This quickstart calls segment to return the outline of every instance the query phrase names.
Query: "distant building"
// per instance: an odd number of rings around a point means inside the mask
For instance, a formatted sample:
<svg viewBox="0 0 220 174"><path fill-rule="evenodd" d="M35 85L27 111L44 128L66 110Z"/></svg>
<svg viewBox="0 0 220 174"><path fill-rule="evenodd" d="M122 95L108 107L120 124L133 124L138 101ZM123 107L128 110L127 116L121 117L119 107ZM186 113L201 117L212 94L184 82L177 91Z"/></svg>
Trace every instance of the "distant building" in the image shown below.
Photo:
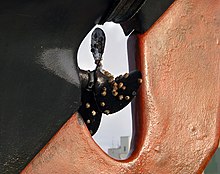
<svg viewBox="0 0 220 174"><path fill-rule="evenodd" d="M120 138L120 143L119 147L115 148L109 148L108 151L109 156L116 159L125 159L129 156L128 155L130 148L130 137L128 136L123 136L121 137ZM219 147L211 160L205 170L203 174L220 174L220 144L219 142Z"/></svg>
<svg viewBox="0 0 220 174"><path fill-rule="evenodd" d="M126 159L128 155L130 148L130 137L128 136L124 136L120 137L120 146L116 148L109 148L108 151L109 156L110 156L116 159Z"/></svg>
<svg viewBox="0 0 220 174"><path fill-rule="evenodd" d="M220 144L219 142L219 147L215 153L213 157L206 168L204 174L220 174Z"/></svg>

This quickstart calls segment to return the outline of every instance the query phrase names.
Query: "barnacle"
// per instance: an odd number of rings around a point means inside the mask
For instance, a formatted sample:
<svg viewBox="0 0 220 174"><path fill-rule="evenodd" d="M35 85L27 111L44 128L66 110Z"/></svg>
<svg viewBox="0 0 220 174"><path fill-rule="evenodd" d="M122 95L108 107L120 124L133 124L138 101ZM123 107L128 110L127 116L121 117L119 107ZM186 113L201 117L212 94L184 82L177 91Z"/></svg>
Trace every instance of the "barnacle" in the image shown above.
<svg viewBox="0 0 220 174"><path fill-rule="evenodd" d="M136 95L139 87L142 82L141 75L140 71L135 71L121 75L115 78L111 73L107 71L102 69L102 55L104 51L105 39L104 33L100 28L96 28L92 34L91 49L95 62L97 66L94 71L88 71L80 70L79 72L81 84L81 89L82 93L81 98L82 105L80 107L78 111L81 115L90 131L91 135L93 135L97 132L101 119L103 113L109 115L107 114L112 114L119 111L129 104Z"/></svg>
<svg viewBox="0 0 220 174"><path fill-rule="evenodd" d="M101 119L103 113L108 115L119 111L128 105L136 95L139 87L140 86L141 74L139 71L134 71L128 74L114 78L113 82L109 82L110 77L103 72L99 70L95 71L97 72L91 73L95 75L94 79L96 79L92 88L90 90L87 86L82 86L82 96L81 98L82 104L78 111L80 113L92 135L93 135L97 132ZM92 72L80 71L85 74L80 77L86 77L85 73L90 73ZM85 79L81 79L81 81L85 81ZM89 77L89 75L86 76Z"/></svg>

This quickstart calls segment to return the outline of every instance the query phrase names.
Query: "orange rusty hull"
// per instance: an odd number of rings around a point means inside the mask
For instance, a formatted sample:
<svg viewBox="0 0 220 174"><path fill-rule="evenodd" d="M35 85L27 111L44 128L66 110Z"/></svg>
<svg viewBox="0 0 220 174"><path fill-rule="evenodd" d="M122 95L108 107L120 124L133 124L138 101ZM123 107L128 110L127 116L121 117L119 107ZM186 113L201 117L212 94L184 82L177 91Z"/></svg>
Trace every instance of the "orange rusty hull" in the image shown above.
<svg viewBox="0 0 220 174"><path fill-rule="evenodd" d="M129 43L136 43L138 47L136 58L137 65L142 72L143 82L136 104L134 119L134 125L135 129L133 142L134 146L134 151L129 159L122 161L113 160L104 153L92 139L88 130L78 114L73 115L72 117L41 151L23 171L22 174L49 174L60 173L64 174L81 173L103 173L108 174L121 173L166 174L201 173L210 159L218 145L220 134L220 32L220 0L177 0L159 20L152 28L142 35L134 36L130 36ZM130 45L130 52L135 50Z"/></svg>

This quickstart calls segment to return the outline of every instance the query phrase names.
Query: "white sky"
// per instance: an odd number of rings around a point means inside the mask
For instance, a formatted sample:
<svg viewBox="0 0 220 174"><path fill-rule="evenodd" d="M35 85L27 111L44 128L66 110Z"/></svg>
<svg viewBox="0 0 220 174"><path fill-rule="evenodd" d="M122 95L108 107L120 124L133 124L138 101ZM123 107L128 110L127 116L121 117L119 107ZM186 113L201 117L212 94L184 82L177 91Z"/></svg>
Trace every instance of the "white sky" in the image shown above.
<svg viewBox="0 0 220 174"><path fill-rule="evenodd" d="M103 69L107 70L112 73L115 77L128 71L127 48L127 38L124 34L120 26L120 25L112 23L106 23L102 26L95 26L103 29L105 33L106 37L106 42L105 51L103 57ZM97 143L101 146L103 150L107 152L107 149L113 147L118 147L120 140L120 136L131 136L132 129L131 128L131 116L130 112L131 108L130 105L117 113L110 115L103 115L100 127L97 133L93 137ZM93 70L95 67L94 60L90 51L90 43L92 30L86 37L82 43L79 49L78 56L78 64L81 69L88 70Z"/></svg>

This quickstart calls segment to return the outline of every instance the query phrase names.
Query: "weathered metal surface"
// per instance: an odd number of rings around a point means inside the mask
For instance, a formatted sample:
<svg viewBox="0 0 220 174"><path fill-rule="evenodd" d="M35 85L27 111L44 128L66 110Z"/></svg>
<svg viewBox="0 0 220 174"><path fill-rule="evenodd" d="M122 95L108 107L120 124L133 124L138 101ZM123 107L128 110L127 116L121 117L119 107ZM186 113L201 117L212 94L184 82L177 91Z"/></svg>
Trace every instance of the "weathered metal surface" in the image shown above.
<svg viewBox="0 0 220 174"><path fill-rule="evenodd" d="M220 41L220 2L216 0L203 1L197 0L177 0L172 6L149 31L142 35L138 35L136 39L139 46L137 61L138 67L142 71L143 81L142 87L137 102L135 121L134 144L135 149L130 158L124 161L116 161L105 155L92 139L88 130L80 117L76 114L72 117L24 170L21 174L37 174L62 173L66 174L75 173L117 173L170 174L201 173L217 147L220 134L220 120L219 116L220 100L220 53L219 49ZM135 36L129 40L134 43Z"/></svg>
<svg viewBox="0 0 220 174"><path fill-rule="evenodd" d="M101 16L111 5L113 0L61 0L43 0L33 0L29 1L25 0L10 0L6 1L1 1L0 10L0 174L12 174L17 173L22 170L47 143L81 105L81 83L79 80L77 61L77 51L81 42L86 35L93 27L96 19Z"/></svg>

